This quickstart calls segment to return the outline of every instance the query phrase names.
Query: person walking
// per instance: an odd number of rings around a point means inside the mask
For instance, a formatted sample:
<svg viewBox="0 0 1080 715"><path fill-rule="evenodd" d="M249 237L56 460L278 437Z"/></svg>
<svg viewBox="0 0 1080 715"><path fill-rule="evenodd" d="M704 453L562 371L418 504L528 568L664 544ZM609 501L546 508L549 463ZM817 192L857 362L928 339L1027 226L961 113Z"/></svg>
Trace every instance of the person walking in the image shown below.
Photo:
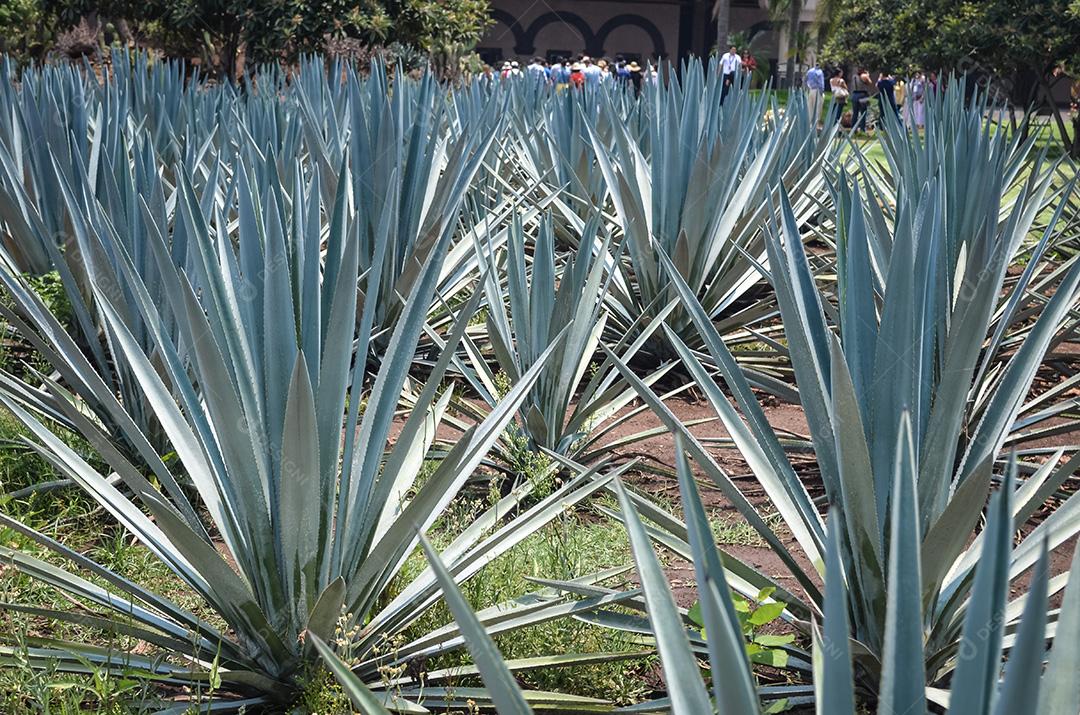
<svg viewBox="0 0 1080 715"><path fill-rule="evenodd" d="M728 51L721 57L722 87L720 103L722 105L727 95L737 78L737 74L742 66L742 59L735 45L731 45Z"/></svg>
<svg viewBox="0 0 1080 715"><path fill-rule="evenodd" d="M816 127L820 118L821 108L823 104L824 84L825 84L824 73L819 64L815 61L813 65L806 73L805 84L808 94L808 104L809 114Z"/></svg>
<svg viewBox="0 0 1080 715"><path fill-rule="evenodd" d="M570 73L569 62L565 59L560 57L552 64L550 73L551 81L558 91L566 88L570 81Z"/></svg>
<svg viewBox="0 0 1080 715"><path fill-rule="evenodd" d="M896 81L891 73L881 73L876 84L880 112L883 123L887 111L893 113L899 119L900 115L896 95Z"/></svg>
<svg viewBox="0 0 1080 715"><path fill-rule="evenodd" d="M923 128L925 124L925 109L926 79L924 75L921 71L917 71L911 80L909 88L910 99L908 103L910 107L908 114L909 125L917 130Z"/></svg>
<svg viewBox="0 0 1080 715"><path fill-rule="evenodd" d="M605 59L599 59L596 64L600 71L598 79L602 83L607 82L612 76L612 68L610 63Z"/></svg>
<svg viewBox="0 0 1080 715"><path fill-rule="evenodd" d="M584 67L582 71L586 82L591 85L599 85L602 79L603 73L603 68L596 63L589 57L586 56L582 60Z"/></svg>
<svg viewBox="0 0 1080 715"><path fill-rule="evenodd" d="M834 70L830 79L830 88L833 98L834 115L832 120L834 124L840 121L844 113L849 95L849 90L840 67Z"/></svg>
<svg viewBox="0 0 1080 715"><path fill-rule="evenodd" d="M742 69L747 75L747 87L752 86L754 72L757 70L757 64L756 60L747 48L742 55Z"/></svg>
<svg viewBox="0 0 1080 715"><path fill-rule="evenodd" d="M626 65L630 84L634 87L635 96L640 95L643 84L643 72L641 66L635 61L631 61Z"/></svg>
<svg viewBox="0 0 1080 715"><path fill-rule="evenodd" d="M586 79L584 73L585 65L580 61L574 63L571 67L571 71L569 77L569 83L572 87L580 89L584 86Z"/></svg>
<svg viewBox="0 0 1080 715"><path fill-rule="evenodd" d="M855 77L851 94L852 108L852 131L866 131L866 122L870 98L877 88L866 69L859 69Z"/></svg>
<svg viewBox="0 0 1080 715"><path fill-rule="evenodd" d="M527 75L537 81L548 81L550 74L550 70L547 66L546 60L536 55L526 68Z"/></svg>

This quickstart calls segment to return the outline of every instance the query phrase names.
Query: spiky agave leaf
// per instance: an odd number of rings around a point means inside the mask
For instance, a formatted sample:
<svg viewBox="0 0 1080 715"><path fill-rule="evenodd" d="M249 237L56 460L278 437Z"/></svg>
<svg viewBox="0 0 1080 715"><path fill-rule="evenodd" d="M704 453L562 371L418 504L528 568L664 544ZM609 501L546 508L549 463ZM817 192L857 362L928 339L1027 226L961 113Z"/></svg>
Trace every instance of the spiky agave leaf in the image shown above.
<svg viewBox="0 0 1080 715"><path fill-rule="evenodd" d="M557 254L551 215L543 215L535 224L530 254L525 223L519 215L512 218L504 256L489 246L477 246L478 253L492 256L483 277L487 311L485 339L464 338L468 362L460 366L465 377L490 408L498 405L502 378L512 387L546 349L554 348L549 370L534 385L512 429L530 450L554 452L587 464L601 458L617 447L625 446L656 433L652 429L605 442L605 436L644 410L645 406L623 411L637 397L609 360L602 358L599 349L609 316L605 300L619 248L612 245L610 235L600 235L600 217L590 219L578 244L566 257ZM625 362L631 360L661 323L669 308L641 335L613 347ZM670 363L644 377L652 385L672 369ZM508 461L519 445L512 441L501 450ZM482 416L482 411L466 403L461 410Z"/></svg>
<svg viewBox="0 0 1080 715"><path fill-rule="evenodd" d="M984 343L1011 297L1002 287L1011 248L1030 225L1030 203L1019 202L1001 229L961 237L968 260L952 267L945 260L943 216L957 209L943 185L931 180L917 196L901 195L900 213L910 218L891 235L880 235L872 211L859 208L861 191L851 195L856 208L847 214L839 307L814 279L790 205L781 196L776 229L768 243L771 273L787 335L790 353L828 501L838 509L833 520L844 536L839 544L849 591L851 636L860 644L854 651L867 687L874 688L886 642L892 593L887 581L891 494L896 489L897 431L909 406L917 491L914 531L922 548L922 613L925 620L925 683L946 689L956 667L962 615L973 597L972 573L979 560L982 536L971 537L981 517L1001 448L1012 440L1035 374L1056 337L1069 328L1080 276L1075 264L1058 273L1054 293L1029 314L1024 341L1016 350L997 353L1003 364L997 377L979 382ZM706 311L671 261L662 262L734 400L725 395L708 370L671 330L672 342L811 564L822 563L824 529L820 518L744 375ZM748 502L696 438L625 368L624 373L669 429L682 436L691 454L783 561L808 594L806 601L794 593L788 607L805 619L824 606L814 578ZM1070 497L1047 518L1009 555L1008 582L1036 563L1044 540L1051 550L1078 533L1074 516L1080 500ZM1064 451L1054 451L1043 465L1032 466L1012 515L1027 520L1080 464L1076 457L1060 463ZM765 579L751 567L732 559L725 562L734 587L750 591ZM989 194L977 208L994 227L1001 197ZM943 295L942 272L960 276L956 295ZM1011 630L1020 624L1019 605L1006 610L1004 628ZM888 262L881 264L874 247L889 244ZM1054 581L1051 592L1064 587L1063 581ZM1022 282L1007 289L1027 291ZM805 620L794 625L810 632Z"/></svg>
<svg viewBox="0 0 1080 715"><path fill-rule="evenodd" d="M110 672L122 672L131 665L167 675L170 682L200 683L214 661L230 691L278 701L289 698L299 671L314 654L301 641L303 633L325 634L343 610L361 629L355 651L369 663L360 669L370 684L380 682L378 644L412 626L436 600L440 585L429 571L417 576L396 599L386 597L391 584L417 546L416 527L429 528L454 498L520 407L551 353L543 353L488 418L468 431L411 498L389 508L391 494L412 492L430 442L428 423L439 415L438 389L480 296L465 307L398 434L390 441L399 400L427 315L451 235L443 233L419 274L387 344L387 358L373 374L366 360L352 358L371 337L375 304L357 306L356 289L379 274L360 276L358 239L350 236L319 257L323 233L313 221L311 230L287 231L280 219L283 194L274 184L238 196L241 217L237 243L220 208L205 216L190 186L181 183L178 207L194 259L185 270L173 264L164 240L150 242L177 330L164 330L160 307L127 255L118 256L133 302L152 334L153 354L138 343L111 296L95 293L117 352L128 364L178 459L168 473L184 472L199 498L157 492L95 421L82 417L63 386L46 379L46 387L74 426L90 440L129 491L116 488L10 397L0 399L28 427L39 452L129 530L227 625L227 633L213 629L169 602L23 526L21 531L75 564L75 570L48 566L16 552L5 553L15 567L91 603L100 623L111 616L133 635L169 649L170 657L161 665L77 643L45 643L39 659L57 658L61 669L78 669L89 656ZM444 554L449 573L461 582L606 482L583 475L531 507L522 503L527 491L517 490L458 537ZM515 621L505 621L505 609L481 616L496 633L591 608L554 594L527 603ZM452 635L406 649L430 658L465 645ZM91 588L75 571L88 570L109 582L117 597ZM212 530L184 515L198 505L208 510ZM318 181L307 189L312 208L321 205Z"/></svg>
<svg viewBox="0 0 1080 715"><path fill-rule="evenodd" d="M1011 554L1012 503L1014 496L1014 470L990 500L984 543L975 575L977 585L964 618L958 663L949 689L925 686L922 679L925 624L919 617L913 621L903 611L918 607L918 595L923 589L920 577L918 543L892 543L889 548L902 553L890 561L889 583L903 584L889 603L887 619L895 625L886 635L887 658L882 662L879 713L895 713L900 701L907 712L926 712L930 702L954 715L1018 712L1072 712L1076 699L1064 694L1074 692L1076 654L1059 626L1050 660L1044 674L1045 638L1054 634L1047 627L1047 599L1051 586L1045 542L1036 563L1023 612L1012 635L1007 635L1006 616ZM855 690L846 631L846 611L860 607L849 599L843 583L842 550L834 547L844 530L841 521L830 519L825 588L838 599L827 604L824 627L833 636L815 641L815 656L822 663L816 673L827 687L818 702L818 713L855 713ZM909 493L892 504L896 523L906 523L902 511L916 508L909 464L904 482ZM1074 620L1072 612L1062 610L1059 622ZM1075 599L1077 587L1068 587L1065 599ZM1003 642L1013 641L1006 660L1003 656ZM894 528L893 536L900 536L906 527Z"/></svg>
<svg viewBox="0 0 1080 715"><path fill-rule="evenodd" d="M775 309L758 269L767 261L763 228L769 198L781 184L795 197L801 222L821 211L818 195L823 187L822 164L836 148L829 129L822 133L807 118L805 102L796 94L780 116L767 91L756 97L748 92L734 92L721 108L719 73L691 64L682 80L671 79L669 88L646 95L650 106L647 142L639 143L626 128L616 124L610 156L606 143L592 130L595 151L625 238L627 258L622 276L614 281L611 293L613 335L638 332L675 297L666 271L662 269L658 255L667 254L708 313L726 331L759 321ZM696 333L686 313L678 307L666 321L682 340L698 348ZM674 354L665 336L656 334L646 349L658 360Z"/></svg>
<svg viewBox="0 0 1080 715"><path fill-rule="evenodd" d="M374 309L375 338L366 344L377 361L422 265L447 233L454 232L467 188L482 164L500 121L497 97L484 102L452 132L445 97L431 75L415 80L399 75L391 93L386 68L377 62L369 77L361 78L354 68L307 59L292 82L279 73L260 71L258 91L242 93L227 83L208 88L186 80L180 62L149 62L147 54L114 52L111 74L100 84L92 72L72 66L30 68L18 78L5 73L3 92L10 101L0 122L0 220L14 239L0 249L12 325L62 374L71 390L106 426L133 419L155 450L163 451L166 442L134 377L119 351L93 291L104 292L145 353L153 349L152 331L142 320L125 273L132 268L160 309L161 328L175 340L175 319L151 245L166 240L172 265L191 273L203 258L192 254L199 221L212 224L219 209L237 240L276 230L322 232L326 243L308 242L305 285L310 292L322 252L330 254L329 281L335 283L335 262L347 240L356 239L361 270L380 274L363 286ZM476 279L472 241L461 241L443 261L438 290L443 299L451 299ZM71 311L70 325L48 316L19 273L37 274L57 271ZM33 375L2 375L10 393L32 409L64 422L61 411ZM235 263L241 276L260 270L257 251L243 250ZM128 455L157 468L141 441L126 445ZM330 307L308 298L308 326L321 308L323 321ZM185 215L180 209L185 190L198 208ZM254 304L263 301L258 283L245 283ZM271 204L264 187L278 185ZM115 415L116 402L123 404L126 416ZM76 348L86 359L70 356ZM318 357L308 346L308 360Z"/></svg>

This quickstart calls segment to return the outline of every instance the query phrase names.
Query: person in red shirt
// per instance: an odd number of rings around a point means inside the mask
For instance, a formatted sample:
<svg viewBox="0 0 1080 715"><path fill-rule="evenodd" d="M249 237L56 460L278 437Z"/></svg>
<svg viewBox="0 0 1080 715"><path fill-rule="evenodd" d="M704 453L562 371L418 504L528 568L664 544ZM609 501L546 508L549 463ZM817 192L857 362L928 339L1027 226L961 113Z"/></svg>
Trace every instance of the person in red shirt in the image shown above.
<svg viewBox="0 0 1080 715"><path fill-rule="evenodd" d="M578 88L582 88L585 82L584 65L580 62L576 62L571 66L570 81L571 86Z"/></svg>
<svg viewBox="0 0 1080 715"><path fill-rule="evenodd" d="M742 69L749 74L752 75L757 67L756 59L752 56L748 50L743 52L742 61Z"/></svg>

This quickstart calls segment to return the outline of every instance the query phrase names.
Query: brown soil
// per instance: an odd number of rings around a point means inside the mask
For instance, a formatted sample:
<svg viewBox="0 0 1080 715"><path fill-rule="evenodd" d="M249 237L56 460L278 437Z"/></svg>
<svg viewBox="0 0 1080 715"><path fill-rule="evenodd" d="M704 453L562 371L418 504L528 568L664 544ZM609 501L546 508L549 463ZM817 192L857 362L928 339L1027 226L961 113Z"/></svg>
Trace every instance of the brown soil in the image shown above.
<svg viewBox="0 0 1080 715"><path fill-rule="evenodd" d="M679 485L673 474L675 461L675 443L672 433L664 433L616 450L617 460L640 459L643 467L631 471L624 480L633 488L679 510ZM712 443L709 450L716 462L735 482L743 494L763 515L773 512L772 505L737 449ZM712 420L689 428L697 438L715 441L729 436L706 400L692 395L668 399L667 406L685 423L700 420ZM725 544L725 549L801 596L801 588L774 552L766 546ZM808 438L808 427L801 406L780 402L770 395L758 394L769 424L781 434ZM1054 350L1053 357L1040 374L1033 389L1035 395L1079 370L1080 343L1063 343ZM735 524L745 521L711 479L691 459L690 464L696 478L704 505L712 518L728 524ZM692 565L677 559L668 559L667 571L679 604L687 607L697 599ZM789 456L811 496L816 499L825 499L813 454L794 454ZM607 434L606 442L662 426L660 419L649 410L643 410ZM1075 543L1072 539L1051 553L1051 573L1064 572L1070 564ZM1075 432L1050 436L1027 444L1023 447L1057 447L1077 444L1080 440ZM783 531L780 536L808 573L815 572L790 534ZM1057 506L1051 502L1021 530L1026 535ZM455 430L442 426L439 431L440 440L452 441L459 436ZM1027 575L1014 582L1014 593L1026 589ZM1080 479L1074 476L1064 485L1067 491L1075 491ZM1047 421L1046 426L1068 422L1068 417ZM640 405L636 402L623 410L624 415ZM1078 389L1068 393L1069 397L1080 396Z"/></svg>

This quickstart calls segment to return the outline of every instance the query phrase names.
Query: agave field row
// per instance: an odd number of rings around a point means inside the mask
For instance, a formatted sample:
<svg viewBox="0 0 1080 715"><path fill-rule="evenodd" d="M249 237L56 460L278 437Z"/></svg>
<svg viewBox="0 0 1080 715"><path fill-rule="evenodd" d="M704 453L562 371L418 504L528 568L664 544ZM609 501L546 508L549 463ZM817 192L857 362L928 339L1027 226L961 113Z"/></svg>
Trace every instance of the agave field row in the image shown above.
<svg viewBox="0 0 1080 715"><path fill-rule="evenodd" d="M24 642L0 644L0 665L152 679L160 712L286 712L313 668L329 668L359 712L605 712L739 715L767 711L994 714L1080 712L1080 588L1049 557L1074 547L1080 512L1071 479L1078 466L1079 216L1074 167L987 123L984 100L958 80L928 100L926 130L915 135L888 119L874 140L851 138L811 117L805 97L735 89L722 104L718 70L693 61L638 96L615 85L565 92L523 80L445 87L432 78L311 58L289 74L266 67L237 85L200 83L175 64L117 52L102 80L89 65L0 70L0 311L8 335L38 356L32 367L0 371L0 401L25 429L25 442L175 575L200 606L189 608L4 512L0 527L36 549L0 544L3 566L68 596L68 609L13 599L2 607L47 625ZM522 673L621 658L597 651L504 660L495 642L562 618L629 633L662 664L662 693L632 705L523 687ZM603 497L628 537L635 563L566 580L537 576L533 591L473 610L461 587L548 524ZM701 490L718 491L785 570L781 579L714 542ZM750 661L740 603L782 604L780 676L763 681ZM437 549L424 536L480 480L502 473L504 488ZM660 557L691 561L697 586L694 609L674 597ZM50 637L49 622L122 636L123 649ZM801 408L808 434L794 435L771 425L765 404L779 401ZM646 470L679 486L674 508L633 485ZM675 444L674 464L632 456L635 445L661 435ZM708 425L681 416L689 391L709 406ZM64 314L37 288L43 275L59 277ZM753 478L734 479L718 455L735 449ZM440 658L467 650L471 665L439 669ZM452 623L426 628L435 607L450 609ZM91 447L93 458L69 444L73 433ZM543 477L521 474L523 454Z"/></svg>

